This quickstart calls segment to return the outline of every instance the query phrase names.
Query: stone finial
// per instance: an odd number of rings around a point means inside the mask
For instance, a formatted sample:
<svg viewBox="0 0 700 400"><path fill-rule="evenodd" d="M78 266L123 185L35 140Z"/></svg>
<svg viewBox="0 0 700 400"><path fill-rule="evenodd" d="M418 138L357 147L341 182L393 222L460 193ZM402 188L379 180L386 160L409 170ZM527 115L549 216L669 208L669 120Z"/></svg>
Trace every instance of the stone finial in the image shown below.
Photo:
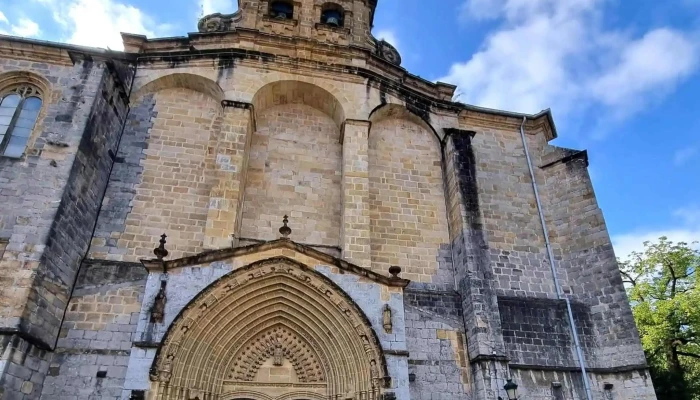
<svg viewBox="0 0 700 400"><path fill-rule="evenodd" d="M163 233L159 242L160 243L159 247L155 248L153 252L156 256L158 260L163 260L169 253L165 248L166 241L167 235Z"/></svg>
<svg viewBox="0 0 700 400"><path fill-rule="evenodd" d="M292 231L288 226L288 221L289 223L288 217L286 214L283 219L283 225L279 230L279 231L283 238L288 238Z"/></svg>
<svg viewBox="0 0 700 400"><path fill-rule="evenodd" d="M392 276L391 277L391 279L399 279L399 275L402 271L401 267L399 266L392 266L389 268L389 272Z"/></svg>

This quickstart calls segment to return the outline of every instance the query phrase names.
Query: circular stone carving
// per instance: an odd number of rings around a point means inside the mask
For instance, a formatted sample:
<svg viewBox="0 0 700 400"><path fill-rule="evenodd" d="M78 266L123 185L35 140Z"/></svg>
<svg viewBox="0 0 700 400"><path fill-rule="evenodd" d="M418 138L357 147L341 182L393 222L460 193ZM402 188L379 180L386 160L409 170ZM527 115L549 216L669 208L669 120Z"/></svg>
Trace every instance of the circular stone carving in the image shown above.
<svg viewBox="0 0 700 400"><path fill-rule="evenodd" d="M400 55L396 48L389 43L384 40L380 40L378 43L379 53L380 57L391 63L395 65L400 65L402 60Z"/></svg>
<svg viewBox="0 0 700 400"><path fill-rule="evenodd" d="M200 33L204 33L219 32L223 31L230 30L232 23L236 21L240 15L238 12L231 14L226 14L216 13L205 16L199 20L198 25L198 29Z"/></svg>

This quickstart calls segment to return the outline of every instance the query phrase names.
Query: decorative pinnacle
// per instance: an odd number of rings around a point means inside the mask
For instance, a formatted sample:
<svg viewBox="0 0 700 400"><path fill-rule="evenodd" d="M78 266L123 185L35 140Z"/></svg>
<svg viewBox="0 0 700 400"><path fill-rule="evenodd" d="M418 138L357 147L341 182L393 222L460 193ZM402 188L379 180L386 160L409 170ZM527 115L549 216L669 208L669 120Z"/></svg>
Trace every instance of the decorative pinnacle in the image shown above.
<svg viewBox="0 0 700 400"><path fill-rule="evenodd" d="M158 260L163 260L169 253L165 248L166 241L167 235L163 233L159 242L160 243L159 247L155 248L153 252L156 256Z"/></svg>
<svg viewBox="0 0 700 400"><path fill-rule="evenodd" d="M288 217L286 214L283 219L283 225L279 230L279 231L283 238L288 238L292 231L288 226L288 221L289 223Z"/></svg>
<svg viewBox="0 0 700 400"><path fill-rule="evenodd" d="M392 276L391 275L391 279L399 279L399 276L398 276L402 271L402 270L400 266L392 266L389 268L389 272Z"/></svg>

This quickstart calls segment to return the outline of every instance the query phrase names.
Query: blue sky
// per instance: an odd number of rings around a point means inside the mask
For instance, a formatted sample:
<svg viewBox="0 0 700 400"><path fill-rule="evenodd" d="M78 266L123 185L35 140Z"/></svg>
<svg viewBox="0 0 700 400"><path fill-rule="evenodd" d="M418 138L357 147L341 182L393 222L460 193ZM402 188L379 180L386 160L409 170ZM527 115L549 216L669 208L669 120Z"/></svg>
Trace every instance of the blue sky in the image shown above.
<svg viewBox="0 0 700 400"><path fill-rule="evenodd" d="M379 0L374 33L397 45L408 71L430 80L439 80L459 85L459 102L528 113L551 107L560 134L554 145L590 150L590 173L619 257L640 246L641 242L666 235L675 240L700 240L700 20L700 0L420 0ZM237 0L0 0L0 33L121 50L120 31L145 34L150 37L182 35L195 30L200 13L235 11Z"/></svg>

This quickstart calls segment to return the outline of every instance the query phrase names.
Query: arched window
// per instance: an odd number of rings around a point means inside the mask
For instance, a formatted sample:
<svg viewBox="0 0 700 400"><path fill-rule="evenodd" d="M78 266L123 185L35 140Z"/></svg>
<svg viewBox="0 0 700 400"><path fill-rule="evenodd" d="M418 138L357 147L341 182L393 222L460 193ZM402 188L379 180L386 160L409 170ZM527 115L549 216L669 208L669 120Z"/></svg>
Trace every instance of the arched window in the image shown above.
<svg viewBox="0 0 700 400"><path fill-rule="evenodd" d="M41 108L42 102L40 95L37 89L31 86L20 86L2 93L0 96L0 155L15 158L21 157L25 149Z"/></svg>
<svg viewBox="0 0 700 400"><path fill-rule="evenodd" d="M293 14L294 8L293 4L289 1L272 1L270 5L269 16L276 19L289 20L293 19Z"/></svg>
<svg viewBox="0 0 700 400"><path fill-rule="evenodd" d="M327 3L323 5L321 17L321 23L329 26L336 27L343 27L344 23L344 12L343 8L339 5L332 3Z"/></svg>

